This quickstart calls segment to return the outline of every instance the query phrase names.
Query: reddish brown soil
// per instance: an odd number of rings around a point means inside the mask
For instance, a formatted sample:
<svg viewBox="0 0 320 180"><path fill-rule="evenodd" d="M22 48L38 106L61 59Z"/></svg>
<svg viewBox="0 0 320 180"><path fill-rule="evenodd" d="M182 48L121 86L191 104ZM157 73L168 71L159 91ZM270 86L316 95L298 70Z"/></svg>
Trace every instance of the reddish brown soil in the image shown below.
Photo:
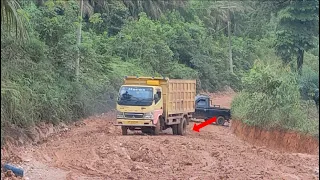
<svg viewBox="0 0 320 180"><path fill-rule="evenodd" d="M190 180L237 179L319 179L319 155L312 155L283 152L252 145L234 135L229 127L211 125L201 129L200 133L192 131L193 123L188 126L187 136L173 136L170 129L158 136L150 136L137 133L122 137L120 128L113 126L115 118L114 113L98 117L94 117L83 121L84 123L78 126L72 126L71 130L54 135L36 146L31 146L15 149L23 161L22 166L26 171L26 176L30 179L100 179L139 179ZM213 104L222 104L226 107L230 106L230 95L216 95Z"/></svg>
<svg viewBox="0 0 320 180"><path fill-rule="evenodd" d="M255 145L264 146L282 151L289 152L303 153L314 154L319 154L319 141L317 138L299 133L286 131L274 130L267 131L257 127L251 127L244 124L240 121L232 120L232 129L235 134L242 139Z"/></svg>

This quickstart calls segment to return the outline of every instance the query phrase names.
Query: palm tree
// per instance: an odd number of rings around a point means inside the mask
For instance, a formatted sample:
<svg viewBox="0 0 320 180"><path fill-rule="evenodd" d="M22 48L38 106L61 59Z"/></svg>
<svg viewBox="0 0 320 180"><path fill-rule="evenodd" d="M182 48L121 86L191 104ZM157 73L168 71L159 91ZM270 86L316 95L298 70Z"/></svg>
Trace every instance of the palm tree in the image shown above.
<svg viewBox="0 0 320 180"><path fill-rule="evenodd" d="M7 29L10 33L13 27L15 29L16 37L18 37L18 36L22 39L28 38L28 35L25 26L22 24L24 23L22 18L21 17L18 12L20 12L17 10L21 9L19 3L15 0L1 0L1 25L2 25L7 28Z"/></svg>
<svg viewBox="0 0 320 180"><path fill-rule="evenodd" d="M114 5L118 1L124 4L129 10L132 17L137 18L139 13L142 12L146 12L147 15L152 18L155 19L159 18L163 13L164 11L169 10L175 9L181 7L182 7L187 4L188 0L121 0L123 1L115 0L84 0L83 3L83 16L85 16L89 17L95 12L100 11L108 13L110 9L110 7ZM46 0L38 0L38 5L43 5ZM80 7L80 0L76 0L79 4ZM65 1L69 1L71 0L67 0Z"/></svg>
<svg viewBox="0 0 320 180"><path fill-rule="evenodd" d="M153 19L157 19L162 15L164 11L169 10L175 9L179 7L183 7L186 3L188 1L184 0L137 0L123 0L123 2L129 10L131 15L132 16L136 18L140 12L146 12L147 15Z"/></svg>
<svg viewBox="0 0 320 180"><path fill-rule="evenodd" d="M246 11L250 11L252 7L248 6L247 5L240 1L199 1L193 0L195 1L191 1L190 8L190 9L200 13L204 21L208 26L209 28L209 32L212 34L216 34L216 33L226 29L227 27L227 32L229 40L228 39L229 53L230 72L233 73L233 67L232 48L231 35L232 37L231 28L231 22L232 20L231 15L233 15L236 13L242 13ZM236 25L234 22L233 26L236 27Z"/></svg>
<svg viewBox="0 0 320 180"><path fill-rule="evenodd" d="M211 33L214 33L227 26L228 23L231 19L231 15L233 15L236 13L242 13L246 11L250 11L251 7L243 3L245 2L239 1L191 1L191 3L195 4L196 8L191 5L190 9L194 9L196 11L200 12L203 19L206 24L210 27Z"/></svg>

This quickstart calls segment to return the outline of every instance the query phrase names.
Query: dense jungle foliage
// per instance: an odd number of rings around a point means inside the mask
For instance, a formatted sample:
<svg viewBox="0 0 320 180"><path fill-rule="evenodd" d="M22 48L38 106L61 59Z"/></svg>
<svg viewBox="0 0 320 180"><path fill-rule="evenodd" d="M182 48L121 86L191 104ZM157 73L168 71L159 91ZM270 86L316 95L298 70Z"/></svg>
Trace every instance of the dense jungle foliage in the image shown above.
<svg viewBox="0 0 320 180"><path fill-rule="evenodd" d="M264 126L271 123L290 128L302 123L301 119L308 119L307 109L316 109L306 100L310 100L315 88L319 88L319 29L318 0L302 1L281 0L277 1L256 1L154 0L83 0L83 5L80 1L70 0L1 0L1 126L12 123L24 127L43 121L55 123L74 120L109 110L114 107L118 89L124 75L164 76L172 78L197 79L198 90L213 92L229 87L240 92L232 107L234 116L252 124L259 123ZM232 48L232 73L230 65L230 53L229 42ZM79 52L79 74L76 73L78 52ZM264 120L270 116L273 122ZM78 30L81 20L81 34ZM303 108L305 104L309 104L307 108ZM78 38L82 42L78 45Z"/></svg>

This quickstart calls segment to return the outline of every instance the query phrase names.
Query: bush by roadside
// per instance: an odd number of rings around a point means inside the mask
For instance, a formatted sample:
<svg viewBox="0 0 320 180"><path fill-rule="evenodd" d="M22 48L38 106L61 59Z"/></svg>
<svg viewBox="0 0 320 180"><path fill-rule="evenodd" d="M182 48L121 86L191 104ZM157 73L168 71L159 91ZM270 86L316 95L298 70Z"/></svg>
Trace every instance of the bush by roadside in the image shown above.
<svg viewBox="0 0 320 180"><path fill-rule="evenodd" d="M273 62L266 63L266 62L257 61L252 69L242 77L243 89L235 98L232 103L232 114L234 119L238 119L248 125L261 127L267 129L279 129L292 130L310 134L315 136L319 136L319 120L316 120L314 113L316 110L315 106L312 106L313 103L302 100L300 93L296 74L292 72L289 67L283 67L281 63Z"/></svg>

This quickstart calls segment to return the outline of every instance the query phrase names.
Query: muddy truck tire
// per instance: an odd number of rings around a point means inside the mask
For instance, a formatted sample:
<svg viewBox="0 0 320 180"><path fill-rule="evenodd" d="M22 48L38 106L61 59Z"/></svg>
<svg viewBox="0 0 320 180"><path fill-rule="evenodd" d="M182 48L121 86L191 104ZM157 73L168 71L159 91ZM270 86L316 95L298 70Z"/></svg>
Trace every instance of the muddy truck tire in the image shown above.
<svg viewBox="0 0 320 180"><path fill-rule="evenodd" d="M175 124L171 126L173 135L178 135L178 124Z"/></svg>
<svg viewBox="0 0 320 180"><path fill-rule="evenodd" d="M219 116L217 119L217 124L223 126L224 125L226 120L225 119L223 116Z"/></svg>
<svg viewBox="0 0 320 180"><path fill-rule="evenodd" d="M159 119L156 124L156 125L153 129L153 135L159 135L159 134L161 130L160 123L160 119Z"/></svg>
<svg viewBox="0 0 320 180"><path fill-rule="evenodd" d="M179 124L178 125L178 135L180 135L184 136L186 133L186 129L187 123L186 118L182 118Z"/></svg>
<svg viewBox="0 0 320 180"><path fill-rule="evenodd" d="M122 134L123 135L127 135L128 133L128 128L124 126L121 126Z"/></svg>

